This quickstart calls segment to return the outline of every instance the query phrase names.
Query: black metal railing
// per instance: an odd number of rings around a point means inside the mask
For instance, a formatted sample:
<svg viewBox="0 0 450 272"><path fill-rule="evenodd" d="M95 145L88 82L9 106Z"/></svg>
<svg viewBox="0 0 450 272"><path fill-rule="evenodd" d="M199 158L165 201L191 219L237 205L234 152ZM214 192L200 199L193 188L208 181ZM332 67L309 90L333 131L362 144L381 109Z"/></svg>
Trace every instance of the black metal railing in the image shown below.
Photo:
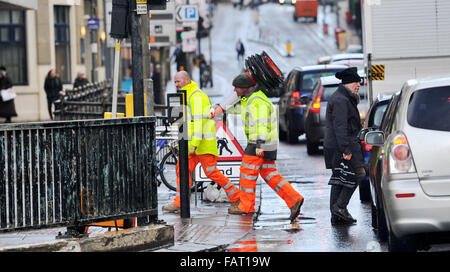
<svg viewBox="0 0 450 272"><path fill-rule="evenodd" d="M9 124L0 126L0 231L14 230L28 228L41 228L57 226L78 226L95 222L146 216L157 217L157 186L153 167L155 148L155 117L138 117L134 118L105 119L35 123Z"/></svg>
<svg viewBox="0 0 450 272"><path fill-rule="evenodd" d="M56 120L70 120L93 119L103 118L105 112L112 112L112 86L110 81L102 81L104 82L91 83L71 90L69 89L60 92L60 98L55 103L55 110L54 112ZM117 112L125 113L125 99L123 95L118 96Z"/></svg>

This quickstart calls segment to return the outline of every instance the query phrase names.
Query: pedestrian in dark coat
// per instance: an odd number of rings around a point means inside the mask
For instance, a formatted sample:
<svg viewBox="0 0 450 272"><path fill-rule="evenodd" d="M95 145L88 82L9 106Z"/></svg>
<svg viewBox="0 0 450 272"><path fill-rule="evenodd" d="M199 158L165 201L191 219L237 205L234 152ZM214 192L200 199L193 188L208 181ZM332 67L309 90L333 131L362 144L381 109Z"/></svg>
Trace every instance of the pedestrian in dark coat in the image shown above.
<svg viewBox="0 0 450 272"><path fill-rule="evenodd" d="M80 71L77 75L77 76L74 82L73 87L74 89L78 87L81 87L88 84L90 82L85 78L85 74L81 72Z"/></svg>
<svg viewBox="0 0 450 272"><path fill-rule="evenodd" d="M14 99L9 100L7 101L3 101L2 97L0 95L0 117L2 117L6 118L5 124L6 123L10 123L12 117L16 117L17 115L15 108ZM7 74L5 66L0 66L0 90L3 90L8 89L13 87L13 83L11 79Z"/></svg>
<svg viewBox="0 0 450 272"><path fill-rule="evenodd" d="M59 98L59 93L63 88L61 80L57 75L55 70L51 69L48 73L45 80L44 87L45 93L46 91L48 106L48 111L51 119L53 120L54 118L52 110L52 106L55 101Z"/></svg>
<svg viewBox="0 0 450 272"><path fill-rule="evenodd" d="M151 77L153 82L154 99L154 103L157 104L162 104L164 103L161 85L161 68L160 64L158 64L155 66L155 70L153 73Z"/></svg>
<svg viewBox="0 0 450 272"><path fill-rule="evenodd" d="M334 224L342 222L347 223L357 222L346 209L351 197L359 183L365 176L364 161L360 142L357 136L362 127L357 106L359 102L359 90L361 79L357 73L357 69L353 67L336 73L336 77L342 81L338 88L328 101L326 112L326 124L324 144L324 155L326 168L334 171L329 183L332 186L330 196L330 208L332 216L331 221ZM345 177L342 177L341 173L345 173ZM350 172L350 176L346 175Z"/></svg>

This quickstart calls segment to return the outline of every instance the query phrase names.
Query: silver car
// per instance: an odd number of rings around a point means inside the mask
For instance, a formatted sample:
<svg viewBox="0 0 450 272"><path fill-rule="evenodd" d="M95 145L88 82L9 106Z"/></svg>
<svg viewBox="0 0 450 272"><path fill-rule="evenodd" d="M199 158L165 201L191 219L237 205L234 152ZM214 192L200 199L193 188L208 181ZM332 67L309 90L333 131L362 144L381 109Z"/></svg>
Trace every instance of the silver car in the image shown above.
<svg viewBox="0 0 450 272"><path fill-rule="evenodd" d="M388 232L389 251L408 251L426 248L431 244L444 242L443 237L450 234L450 85L450 77L420 79L407 81L402 88L401 92L393 97L384 115L382 130L368 132L365 136L365 143L381 147L379 159L380 168L381 199Z"/></svg>

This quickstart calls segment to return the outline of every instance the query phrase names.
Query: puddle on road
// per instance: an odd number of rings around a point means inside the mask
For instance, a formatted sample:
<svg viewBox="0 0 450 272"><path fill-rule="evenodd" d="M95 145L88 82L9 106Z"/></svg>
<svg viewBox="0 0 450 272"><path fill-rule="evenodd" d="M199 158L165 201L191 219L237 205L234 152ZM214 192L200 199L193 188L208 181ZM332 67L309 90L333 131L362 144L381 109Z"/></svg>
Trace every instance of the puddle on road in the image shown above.
<svg viewBox="0 0 450 272"><path fill-rule="evenodd" d="M253 234L252 237L248 239L231 244L226 251L229 252L258 252L258 248L262 249L263 248L277 247L281 245L287 245L292 244L292 240L268 239L270 240L268 240L256 241L256 238Z"/></svg>

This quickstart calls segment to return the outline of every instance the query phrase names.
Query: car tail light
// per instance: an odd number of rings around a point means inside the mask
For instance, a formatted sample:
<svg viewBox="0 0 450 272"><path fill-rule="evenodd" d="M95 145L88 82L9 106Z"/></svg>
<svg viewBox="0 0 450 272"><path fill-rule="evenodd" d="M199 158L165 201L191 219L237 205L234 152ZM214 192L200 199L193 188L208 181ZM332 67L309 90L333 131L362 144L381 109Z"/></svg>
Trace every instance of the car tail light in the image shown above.
<svg viewBox="0 0 450 272"><path fill-rule="evenodd" d="M291 107L300 106L302 105L300 98L300 93L299 91L295 91L291 94L290 105Z"/></svg>
<svg viewBox="0 0 450 272"><path fill-rule="evenodd" d="M391 174L398 173L405 173L416 172L411 154L410 146L409 145L407 139L403 134L399 133L392 138L393 139L390 146L389 159L389 171Z"/></svg>
<svg viewBox="0 0 450 272"><path fill-rule="evenodd" d="M323 89L323 87L321 87L319 91L316 99L311 106L310 111L312 113L318 113L320 112L321 102L321 97Z"/></svg>
<svg viewBox="0 0 450 272"><path fill-rule="evenodd" d="M365 141L361 141L362 149L367 152L370 152L373 146L371 145L366 144Z"/></svg>

